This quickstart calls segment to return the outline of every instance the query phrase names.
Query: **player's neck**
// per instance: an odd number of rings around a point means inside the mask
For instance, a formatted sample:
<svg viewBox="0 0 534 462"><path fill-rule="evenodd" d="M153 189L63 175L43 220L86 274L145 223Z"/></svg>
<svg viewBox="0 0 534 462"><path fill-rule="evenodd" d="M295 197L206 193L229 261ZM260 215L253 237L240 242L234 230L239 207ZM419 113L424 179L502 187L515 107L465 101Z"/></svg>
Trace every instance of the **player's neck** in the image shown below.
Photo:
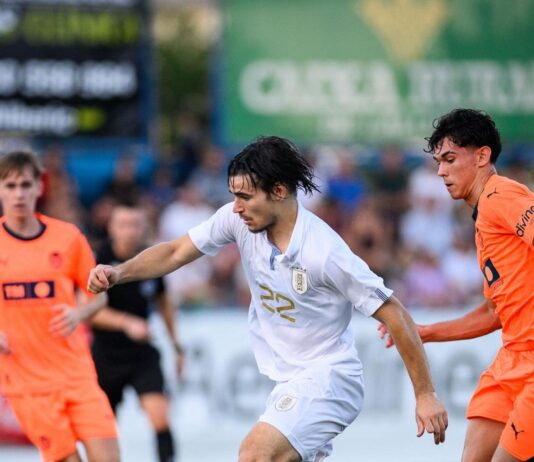
<svg viewBox="0 0 534 462"><path fill-rule="evenodd" d="M473 186L471 191L465 200L470 207L474 208L478 202L480 196L485 188L486 184L493 175L497 174L497 172L494 165L491 165L490 168L486 169L480 173L480 176L473 182Z"/></svg>
<svg viewBox="0 0 534 462"><path fill-rule="evenodd" d="M6 217L5 224L10 231L22 237L26 238L30 238L37 235L41 232L42 228L42 224L38 219L35 214L28 215L23 217L19 216L12 216L8 213L6 213Z"/></svg>
<svg viewBox="0 0 534 462"><path fill-rule="evenodd" d="M295 224L297 219L298 209L298 204L295 198L287 198L287 203L280 207L280 212L275 223L267 230L267 236L270 242L276 246L280 251L281 253L285 253L289 245Z"/></svg>

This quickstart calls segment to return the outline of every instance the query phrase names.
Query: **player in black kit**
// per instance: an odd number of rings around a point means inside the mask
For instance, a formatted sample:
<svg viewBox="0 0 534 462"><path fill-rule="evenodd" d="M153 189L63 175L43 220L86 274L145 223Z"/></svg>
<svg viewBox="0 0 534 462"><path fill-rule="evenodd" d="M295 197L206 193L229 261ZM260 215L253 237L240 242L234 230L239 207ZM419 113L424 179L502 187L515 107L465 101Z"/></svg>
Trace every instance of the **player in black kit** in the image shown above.
<svg viewBox="0 0 534 462"><path fill-rule="evenodd" d="M115 413L122 398L123 391L126 386L132 386L139 397L140 402L156 434L159 458L159 462L175 462L175 445L170 430L168 415L169 411L169 400L164 391L164 380L158 351L150 342L150 332L148 322L151 306L156 303L160 311L169 335L175 346L177 363L177 372L180 377L183 369L184 355L177 337L174 312L166 296L163 278L133 282L114 287L108 292L109 306L102 309L92 322L94 337L92 347L92 352L98 375L100 385L107 395ZM143 248L146 223L146 218L142 210L134 204L121 205L114 206L109 225L110 240L97 254L97 263L115 264L129 259Z"/></svg>

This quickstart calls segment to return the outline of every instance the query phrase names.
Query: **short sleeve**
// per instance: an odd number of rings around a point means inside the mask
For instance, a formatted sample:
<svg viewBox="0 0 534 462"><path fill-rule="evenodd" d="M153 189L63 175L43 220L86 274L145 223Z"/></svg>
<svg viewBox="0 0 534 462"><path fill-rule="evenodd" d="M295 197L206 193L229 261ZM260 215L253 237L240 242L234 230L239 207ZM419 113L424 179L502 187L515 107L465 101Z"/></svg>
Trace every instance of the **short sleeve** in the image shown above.
<svg viewBox="0 0 534 462"><path fill-rule="evenodd" d="M366 263L356 255L344 243L338 245L331 253L326 260L324 276L328 284L334 287L343 294L346 299L352 303L356 310L367 316L372 316L392 295L393 291L385 286L382 278L381 278L371 271Z"/></svg>
<svg viewBox="0 0 534 462"><path fill-rule="evenodd" d="M223 206L209 219L189 230L189 236L194 244L200 252L211 256L216 255L227 243L235 242L239 218L232 212L232 202Z"/></svg>
<svg viewBox="0 0 534 462"><path fill-rule="evenodd" d="M85 292L91 299L95 296L86 291L87 283L91 269L96 265L94 255L85 236L80 232L78 231L69 250L71 252L72 264L72 277L77 287Z"/></svg>
<svg viewBox="0 0 534 462"><path fill-rule="evenodd" d="M529 246L534 248L534 194L525 187L521 188L516 188L504 191L502 194L493 196L495 199L491 205L497 220L504 226L510 230L515 234Z"/></svg>

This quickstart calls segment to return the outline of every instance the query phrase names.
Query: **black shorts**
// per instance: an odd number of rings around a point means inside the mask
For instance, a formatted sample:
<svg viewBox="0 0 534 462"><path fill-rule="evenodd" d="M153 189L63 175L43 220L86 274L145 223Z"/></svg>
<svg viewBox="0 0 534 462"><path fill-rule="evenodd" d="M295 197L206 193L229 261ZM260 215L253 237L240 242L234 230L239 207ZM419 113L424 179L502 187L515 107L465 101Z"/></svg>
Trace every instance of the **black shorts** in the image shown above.
<svg viewBox="0 0 534 462"><path fill-rule="evenodd" d="M106 351L106 348L97 344L93 344L92 351L100 386L106 394L114 411L122 399L123 391L126 386L132 386L139 396L148 393L164 393L164 380L160 362L160 353L151 345L143 345L136 348L134 355L130 350L126 355L116 351Z"/></svg>

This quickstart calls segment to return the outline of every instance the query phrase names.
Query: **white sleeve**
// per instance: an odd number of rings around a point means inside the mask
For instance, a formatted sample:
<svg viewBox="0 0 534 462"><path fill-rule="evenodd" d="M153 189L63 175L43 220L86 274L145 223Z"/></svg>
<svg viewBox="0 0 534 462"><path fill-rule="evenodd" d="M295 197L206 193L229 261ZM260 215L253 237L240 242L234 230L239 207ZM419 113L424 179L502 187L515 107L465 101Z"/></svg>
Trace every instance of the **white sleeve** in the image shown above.
<svg viewBox="0 0 534 462"><path fill-rule="evenodd" d="M227 244L235 241L236 229L239 222L238 218L232 211L232 202L223 206L207 220L200 224L190 229L188 233L193 243L202 253L213 256L217 254L221 248Z"/></svg>
<svg viewBox="0 0 534 462"><path fill-rule="evenodd" d="M324 276L326 281L329 285L334 287L350 301L357 310L366 316L372 316L379 307L392 296L393 291L385 286L382 278L373 273L365 262L351 251L349 247L343 242L333 248L325 261Z"/></svg>

